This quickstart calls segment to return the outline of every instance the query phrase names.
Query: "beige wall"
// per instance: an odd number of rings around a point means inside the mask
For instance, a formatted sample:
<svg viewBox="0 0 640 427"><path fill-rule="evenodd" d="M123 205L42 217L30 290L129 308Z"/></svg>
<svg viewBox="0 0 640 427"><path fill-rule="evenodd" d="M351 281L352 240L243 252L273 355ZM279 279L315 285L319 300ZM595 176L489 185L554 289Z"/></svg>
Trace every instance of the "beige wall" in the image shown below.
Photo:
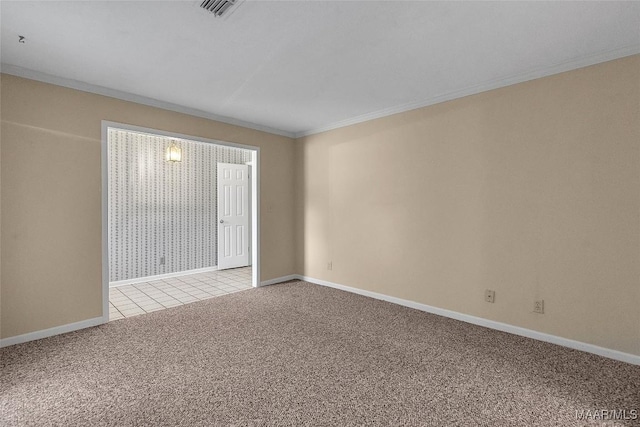
<svg viewBox="0 0 640 427"><path fill-rule="evenodd" d="M261 147L262 280L297 273L640 355L640 190L640 55L509 87L304 138L295 142L288 138L11 76L1 75L0 182L0 337L4 338L101 316L101 218L100 155L101 119ZM545 315L532 314L533 299L545 298ZM496 303L487 305L482 298L486 288L496 290ZM334 270L325 269L330 260Z"/></svg>
<svg viewBox="0 0 640 427"><path fill-rule="evenodd" d="M293 171L294 140L288 138L52 85L2 74L1 79L1 174L0 337L5 338L101 316L101 121L106 120L207 138L261 147L261 280L294 274Z"/></svg>
<svg viewBox="0 0 640 427"><path fill-rule="evenodd" d="M640 56L634 56L299 139L296 144L297 246L297 271L308 276L393 296L634 354L640 355L640 131ZM545 315L531 313L534 299L545 299ZM494 305L482 301L485 288L497 291ZM332 271L326 270L328 261L334 262Z"/></svg>

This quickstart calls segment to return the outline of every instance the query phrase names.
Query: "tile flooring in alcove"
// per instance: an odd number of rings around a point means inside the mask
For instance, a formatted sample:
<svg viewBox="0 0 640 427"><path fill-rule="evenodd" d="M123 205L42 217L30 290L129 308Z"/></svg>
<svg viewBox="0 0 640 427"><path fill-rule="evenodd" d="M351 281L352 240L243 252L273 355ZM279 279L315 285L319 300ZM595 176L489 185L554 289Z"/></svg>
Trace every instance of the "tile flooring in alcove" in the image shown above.
<svg viewBox="0 0 640 427"><path fill-rule="evenodd" d="M145 282L124 285L110 288L109 305L109 321L116 320L190 303L252 288L252 271L250 266L232 269L192 274Z"/></svg>

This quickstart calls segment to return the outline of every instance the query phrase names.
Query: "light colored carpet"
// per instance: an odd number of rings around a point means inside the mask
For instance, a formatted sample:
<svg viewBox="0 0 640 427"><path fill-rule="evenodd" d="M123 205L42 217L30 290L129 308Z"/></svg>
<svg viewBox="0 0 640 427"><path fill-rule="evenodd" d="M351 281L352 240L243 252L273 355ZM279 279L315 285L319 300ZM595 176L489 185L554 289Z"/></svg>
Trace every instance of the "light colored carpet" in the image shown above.
<svg viewBox="0 0 640 427"><path fill-rule="evenodd" d="M576 411L601 409L640 410L640 367L460 322L356 295L303 282L292 282L246 291L0 350L0 425L5 426L223 426L302 425L327 426L367 425L420 426L575 426L604 424L576 420ZM621 421L613 425L638 425L639 421Z"/></svg>

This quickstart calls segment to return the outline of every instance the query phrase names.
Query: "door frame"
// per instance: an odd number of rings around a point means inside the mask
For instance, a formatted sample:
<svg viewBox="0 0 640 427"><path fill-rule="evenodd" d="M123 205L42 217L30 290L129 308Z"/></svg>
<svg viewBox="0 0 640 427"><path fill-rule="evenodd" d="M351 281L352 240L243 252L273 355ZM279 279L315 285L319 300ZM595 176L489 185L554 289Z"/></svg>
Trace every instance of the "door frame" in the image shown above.
<svg viewBox="0 0 640 427"><path fill-rule="evenodd" d="M251 247L250 264L252 268L252 287L261 287L260 276L260 147L205 138L128 124L102 120L101 127L101 182L102 238L102 302L103 312L102 316L104 324L109 321L109 234L109 179L108 168L109 164L108 137L108 129L111 128L173 138L183 139L187 140L243 149L251 151L251 161L247 163L250 167L251 172L250 187L250 219Z"/></svg>

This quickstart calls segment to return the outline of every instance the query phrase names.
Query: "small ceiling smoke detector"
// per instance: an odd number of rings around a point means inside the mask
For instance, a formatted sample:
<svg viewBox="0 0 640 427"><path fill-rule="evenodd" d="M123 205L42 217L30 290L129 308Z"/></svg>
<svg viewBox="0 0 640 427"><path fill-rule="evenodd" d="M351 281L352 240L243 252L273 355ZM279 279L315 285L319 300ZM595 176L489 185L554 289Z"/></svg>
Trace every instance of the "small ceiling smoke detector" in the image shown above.
<svg viewBox="0 0 640 427"><path fill-rule="evenodd" d="M217 17L221 17L224 15L229 15L233 9L237 7L241 0L203 0L199 7L206 9Z"/></svg>

